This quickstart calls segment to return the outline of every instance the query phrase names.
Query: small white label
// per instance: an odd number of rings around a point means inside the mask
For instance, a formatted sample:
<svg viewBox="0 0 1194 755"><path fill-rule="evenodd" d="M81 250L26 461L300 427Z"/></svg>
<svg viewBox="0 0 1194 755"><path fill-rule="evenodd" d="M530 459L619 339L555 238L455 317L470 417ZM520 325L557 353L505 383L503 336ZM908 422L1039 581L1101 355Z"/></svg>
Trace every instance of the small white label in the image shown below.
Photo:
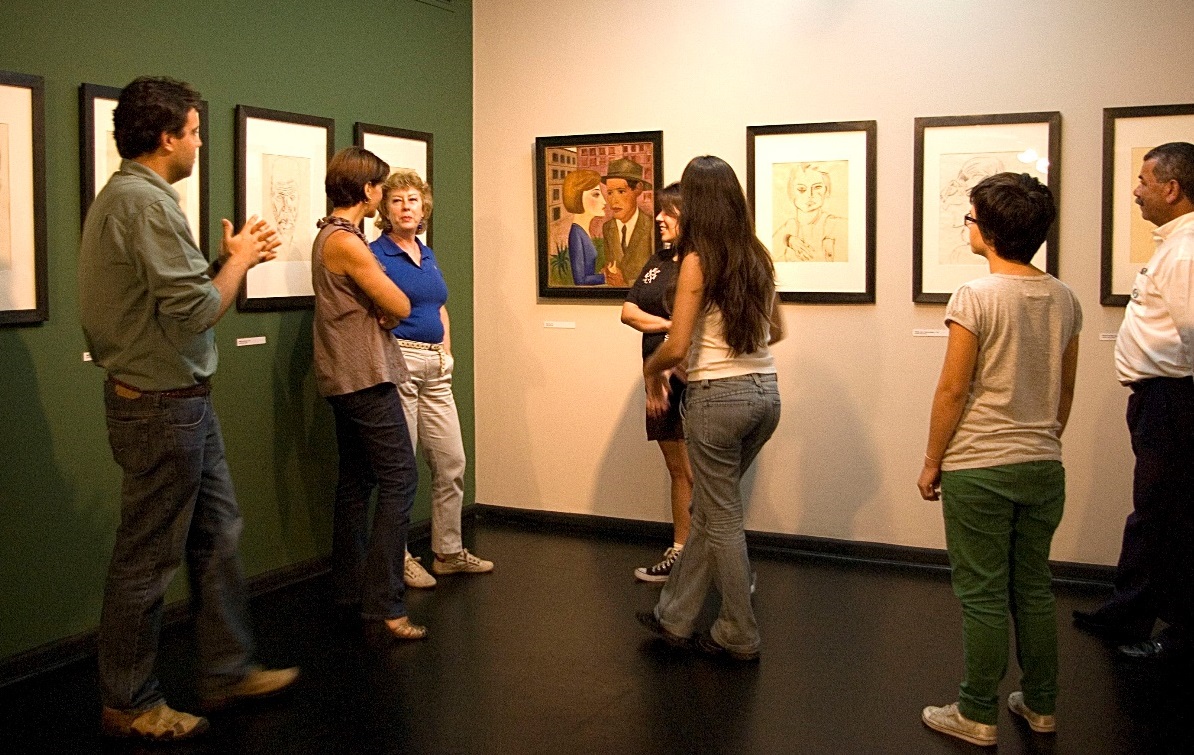
<svg viewBox="0 0 1194 755"><path fill-rule="evenodd" d="M1099 341L1114 341L1118 338L1116 333L1101 333L1097 336Z"/></svg>
<svg viewBox="0 0 1194 755"><path fill-rule="evenodd" d="M88 362L92 361L91 353L86 351L82 353L82 362Z"/></svg>
<svg viewBox="0 0 1194 755"><path fill-rule="evenodd" d="M912 333L914 337L948 337L949 333L948 329L914 329Z"/></svg>
<svg viewBox="0 0 1194 755"><path fill-rule="evenodd" d="M267 341L265 336L252 337L238 338L236 342L238 347L245 346L265 345Z"/></svg>
<svg viewBox="0 0 1194 755"><path fill-rule="evenodd" d="M544 321L543 325L545 328L560 329L575 329L576 325L575 322L565 321Z"/></svg>

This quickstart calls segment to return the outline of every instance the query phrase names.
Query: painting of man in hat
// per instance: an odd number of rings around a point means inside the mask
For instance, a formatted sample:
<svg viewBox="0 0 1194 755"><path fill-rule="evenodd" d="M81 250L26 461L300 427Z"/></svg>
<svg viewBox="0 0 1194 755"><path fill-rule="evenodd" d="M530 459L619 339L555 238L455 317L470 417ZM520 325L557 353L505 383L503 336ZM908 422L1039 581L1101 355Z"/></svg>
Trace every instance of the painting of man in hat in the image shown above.
<svg viewBox="0 0 1194 755"><path fill-rule="evenodd" d="M616 285L626 285L634 281L653 252L654 229L652 217L640 207L639 201L643 191L651 188L651 184L644 179L644 167L633 159L622 157L610 161L602 180L609 209L613 216L603 224L604 249L614 271L614 277L620 276L621 281L613 281L607 273L607 282Z"/></svg>

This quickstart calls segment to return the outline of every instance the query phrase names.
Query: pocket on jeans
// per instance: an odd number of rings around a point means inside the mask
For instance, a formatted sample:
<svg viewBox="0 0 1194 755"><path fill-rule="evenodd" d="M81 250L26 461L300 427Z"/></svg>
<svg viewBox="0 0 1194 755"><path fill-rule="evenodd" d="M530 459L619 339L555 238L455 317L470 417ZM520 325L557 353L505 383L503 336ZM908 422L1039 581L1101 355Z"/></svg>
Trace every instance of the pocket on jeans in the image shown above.
<svg viewBox="0 0 1194 755"><path fill-rule="evenodd" d="M202 424L207 414L209 401L205 398L198 397L185 399L174 399L169 407L169 421L172 428L183 431L196 429Z"/></svg>
<svg viewBox="0 0 1194 755"><path fill-rule="evenodd" d="M148 470L152 459L149 450L150 435L155 423L148 418L130 419L115 419L109 418L107 422L110 447L115 461L125 473L132 475L142 474Z"/></svg>

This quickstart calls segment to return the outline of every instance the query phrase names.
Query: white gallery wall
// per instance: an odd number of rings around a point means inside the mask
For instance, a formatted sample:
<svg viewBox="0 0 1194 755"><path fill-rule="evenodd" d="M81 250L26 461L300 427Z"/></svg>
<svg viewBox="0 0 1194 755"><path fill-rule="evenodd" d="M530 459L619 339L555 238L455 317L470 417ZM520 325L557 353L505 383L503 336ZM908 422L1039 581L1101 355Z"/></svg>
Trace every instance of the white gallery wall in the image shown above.
<svg viewBox="0 0 1194 755"><path fill-rule="evenodd" d="M1130 501L1132 457L1123 417L1128 392L1114 381L1111 340L1123 311L1099 305L1102 108L1194 102L1188 45L1194 36L1194 3L1182 0L489 0L474 4L474 158L476 469L477 502L503 506L661 521L669 520L667 474L657 447L645 441L639 335L619 322L620 302L537 299L533 146L535 137L660 129L664 135L664 179L677 180L690 157L713 153L727 159L745 181L746 126L873 119L878 121L877 303L873 305L784 305L790 336L775 347L784 410L779 428L748 479L748 530L944 548L939 504L922 502L916 492L932 396L946 339L912 336L915 329L940 329L944 306L912 303L913 125L914 117L1059 110L1062 114L1059 277L1076 290L1085 312L1076 400L1064 443L1068 482L1067 510L1052 551L1057 560L1113 565ZM575 324L570 328L545 328L545 322Z"/></svg>

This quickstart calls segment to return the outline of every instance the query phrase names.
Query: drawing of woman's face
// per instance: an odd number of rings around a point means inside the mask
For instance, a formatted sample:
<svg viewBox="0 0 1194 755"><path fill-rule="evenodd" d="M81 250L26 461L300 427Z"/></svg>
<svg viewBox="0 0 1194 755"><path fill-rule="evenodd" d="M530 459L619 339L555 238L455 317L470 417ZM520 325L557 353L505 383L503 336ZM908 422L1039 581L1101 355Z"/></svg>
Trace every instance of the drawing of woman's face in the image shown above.
<svg viewBox="0 0 1194 755"><path fill-rule="evenodd" d="M827 189L824 177L820 172L808 169L795 171L789 183L789 193L792 200L797 209L803 212L812 212L821 208L824 202Z"/></svg>
<svg viewBox="0 0 1194 755"><path fill-rule="evenodd" d="M604 215L607 204L601 192L600 186L598 185L582 193L582 206L586 215Z"/></svg>

